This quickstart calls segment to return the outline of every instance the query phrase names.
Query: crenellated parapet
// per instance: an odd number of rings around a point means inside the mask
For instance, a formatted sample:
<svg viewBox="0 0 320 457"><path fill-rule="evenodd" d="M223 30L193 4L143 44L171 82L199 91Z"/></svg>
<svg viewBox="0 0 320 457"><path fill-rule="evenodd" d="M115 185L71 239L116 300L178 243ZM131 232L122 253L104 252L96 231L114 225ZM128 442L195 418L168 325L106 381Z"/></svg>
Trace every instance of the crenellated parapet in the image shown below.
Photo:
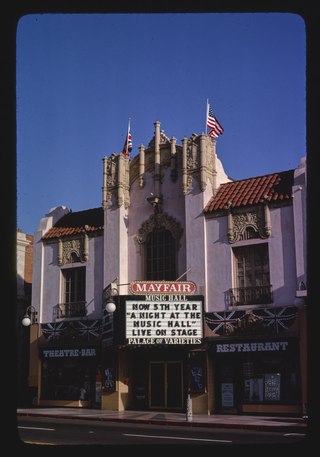
<svg viewBox="0 0 320 457"><path fill-rule="evenodd" d="M163 181L164 173L169 169L171 181L175 182L180 179L181 191L185 196L197 184L199 191L203 193L210 184L213 194L217 188L216 181L217 172L216 167L216 141L211 139L208 135L204 134L197 135L193 134L188 138L183 138L179 146L175 137L169 138L160 127L160 122L156 120L154 134L146 148L142 143L139 147L139 153L132 159L122 154L112 154L109 158L103 157L103 194L102 205L104 209L108 203L119 206L124 204L127 208L130 204L130 189L137 179L140 190L144 188L147 180L152 180L153 194L157 197L161 197L161 188Z"/></svg>

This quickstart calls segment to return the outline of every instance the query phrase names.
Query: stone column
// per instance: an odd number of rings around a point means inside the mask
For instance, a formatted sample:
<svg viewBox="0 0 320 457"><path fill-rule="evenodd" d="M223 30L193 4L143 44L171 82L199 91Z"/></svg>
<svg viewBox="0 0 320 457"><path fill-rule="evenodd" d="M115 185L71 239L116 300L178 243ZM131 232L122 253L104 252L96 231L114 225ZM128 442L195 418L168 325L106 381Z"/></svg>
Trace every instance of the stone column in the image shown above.
<svg viewBox="0 0 320 457"><path fill-rule="evenodd" d="M231 203L227 211L227 230L228 240L231 244L234 240L234 236L233 229L234 231L233 219L231 209Z"/></svg>
<svg viewBox="0 0 320 457"><path fill-rule="evenodd" d="M139 160L139 184L140 188L143 188L145 183L144 181L145 165L145 148L143 144L141 144L139 148L140 153Z"/></svg>
<svg viewBox="0 0 320 457"><path fill-rule="evenodd" d="M88 240L89 242L88 238L88 234L86 233L84 233L84 250L83 254L84 256L84 260L87 261L88 259Z"/></svg>
<svg viewBox="0 0 320 457"><path fill-rule="evenodd" d="M58 243L58 264L59 266L62 265L62 256L63 252L61 251L63 251L62 246L62 241L60 237L59 236Z"/></svg>
<svg viewBox="0 0 320 457"><path fill-rule="evenodd" d="M176 138L174 137L172 137L171 142L171 153L170 162L171 174L171 178L175 181L177 177L177 170L176 151Z"/></svg>
<svg viewBox="0 0 320 457"><path fill-rule="evenodd" d="M124 187L124 182L123 182L125 177L124 174L125 169L124 166L124 162L125 156L121 153L118 157L118 183L117 181L118 189L117 202L118 206L122 206L124 199L123 193Z"/></svg>
<svg viewBox="0 0 320 457"><path fill-rule="evenodd" d="M182 141L182 188L183 194L186 195L187 193L187 138L183 138Z"/></svg>
<svg viewBox="0 0 320 457"><path fill-rule="evenodd" d="M161 180L160 157L160 123L161 122L157 121L154 123L155 129L155 163L154 168L155 166L154 177L154 193L156 197L160 197L160 192L161 192L160 188Z"/></svg>
<svg viewBox="0 0 320 457"><path fill-rule="evenodd" d="M102 208L104 209L106 208L107 190L107 158L105 155L103 158L103 176L102 195Z"/></svg>
<svg viewBox="0 0 320 457"><path fill-rule="evenodd" d="M202 134L201 136L200 134L200 188L202 192L206 189L206 177L207 179L206 172L206 144L205 146L206 135Z"/></svg>
<svg viewBox="0 0 320 457"><path fill-rule="evenodd" d="M270 236L271 234L271 227L270 212L269 207L267 201L265 201L264 210L264 224L265 234L266 236Z"/></svg>
<svg viewBox="0 0 320 457"><path fill-rule="evenodd" d="M216 161L216 156L217 158L216 151L216 140L209 140L212 142L213 150L213 177L212 175L213 182L212 187L213 193L214 195L217 191L217 180Z"/></svg>

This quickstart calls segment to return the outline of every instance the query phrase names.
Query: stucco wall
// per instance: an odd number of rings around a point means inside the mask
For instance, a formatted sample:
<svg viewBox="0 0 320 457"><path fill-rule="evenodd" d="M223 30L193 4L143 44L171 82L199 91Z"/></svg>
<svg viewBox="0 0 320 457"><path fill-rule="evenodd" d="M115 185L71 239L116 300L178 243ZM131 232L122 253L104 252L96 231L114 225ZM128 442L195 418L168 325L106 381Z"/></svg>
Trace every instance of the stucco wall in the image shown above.
<svg viewBox="0 0 320 457"><path fill-rule="evenodd" d="M129 211L128 234L129 238L128 273L129 282L138 279L142 279L142 266L141 249L135 238L144 222L146 222L154 212L153 207L148 203L147 199L153 191L153 177L150 171L145 174L145 186L141 189L138 184L138 179L132 184L131 193L131 201ZM183 230L180 240L180 247L178 251L178 269L177 276L185 272L186 268L185 255L185 241L186 237L185 224L185 198L182 192L181 178L174 182L170 179L170 169L165 167L162 171L162 179L161 192L163 199L162 211L172 217L179 223Z"/></svg>
<svg viewBox="0 0 320 457"><path fill-rule="evenodd" d="M56 304L64 302L63 293L63 289L62 270L70 268L71 264L66 264L62 266L58 266L58 243L56 241L43 244L43 273L45 280L42 286L42 291L38 290L39 296L39 303L42 303L41 323L53 322L56 318ZM91 319L101 318L102 299L103 267L103 236L96 236L94 237L89 237L88 250L89 253L87 262L72 263L72 267L86 267L86 293L87 317Z"/></svg>
<svg viewBox="0 0 320 457"><path fill-rule="evenodd" d="M270 215L271 225L272 229L270 237L265 239L257 239L246 241L241 241L230 244L227 238L227 216L207 218L207 255L208 277L208 288L207 299L208 311L221 311L225 309L225 301L224 292L235 286L232 284L232 271L233 267L232 256L232 249L236 247L264 243L268 243L269 257L270 280L273 290L274 306L278 306L293 305L296 283L295 250L293 223L293 212L292 205L275 208L271 208Z"/></svg>

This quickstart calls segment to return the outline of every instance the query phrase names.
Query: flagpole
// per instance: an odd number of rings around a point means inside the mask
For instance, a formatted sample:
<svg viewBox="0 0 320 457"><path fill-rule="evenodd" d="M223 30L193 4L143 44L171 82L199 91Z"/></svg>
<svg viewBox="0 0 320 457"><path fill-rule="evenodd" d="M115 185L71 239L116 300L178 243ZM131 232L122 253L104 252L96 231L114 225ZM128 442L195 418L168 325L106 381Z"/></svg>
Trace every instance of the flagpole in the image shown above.
<svg viewBox="0 0 320 457"><path fill-rule="evenodd" d="M129 117L128 126L127 134L126 145L126 156L128 156L128 139L130 128L130 119Z"/></svg>
<svg viewBox="0 0 320 457"><path fill-rule="evenodd" d="M209 103L207 98L206 114L205 130L206 135L207 133L207 123L208 119L209 107Z"/></svg>

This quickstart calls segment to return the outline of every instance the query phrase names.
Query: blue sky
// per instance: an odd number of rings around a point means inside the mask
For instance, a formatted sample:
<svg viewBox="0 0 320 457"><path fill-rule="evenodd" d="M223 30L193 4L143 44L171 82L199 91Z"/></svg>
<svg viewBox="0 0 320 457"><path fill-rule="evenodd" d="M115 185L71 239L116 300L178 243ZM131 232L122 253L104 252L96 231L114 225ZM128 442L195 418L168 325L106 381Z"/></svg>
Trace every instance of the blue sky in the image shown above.
<svg viewBox="0 0 320 457"><path fill-rule="evenodd" d="M295 168L306 153L306 33L303 17L290 13L211 13L145 14L39 14L22 16L18 22L16 46L17 108L17 227L33 235L42 217L53 207L63 205L77 211L101 206L102 158L116 152L121 152L130 118L133 149L131 156L135 156L141 143L147 146L154 133L154 121L159 120L166 135L176 137L180 145L182 137L205 132L206 100L210 102L224 132L217 140L217 153L227 174L235 180Z"/></svg>

